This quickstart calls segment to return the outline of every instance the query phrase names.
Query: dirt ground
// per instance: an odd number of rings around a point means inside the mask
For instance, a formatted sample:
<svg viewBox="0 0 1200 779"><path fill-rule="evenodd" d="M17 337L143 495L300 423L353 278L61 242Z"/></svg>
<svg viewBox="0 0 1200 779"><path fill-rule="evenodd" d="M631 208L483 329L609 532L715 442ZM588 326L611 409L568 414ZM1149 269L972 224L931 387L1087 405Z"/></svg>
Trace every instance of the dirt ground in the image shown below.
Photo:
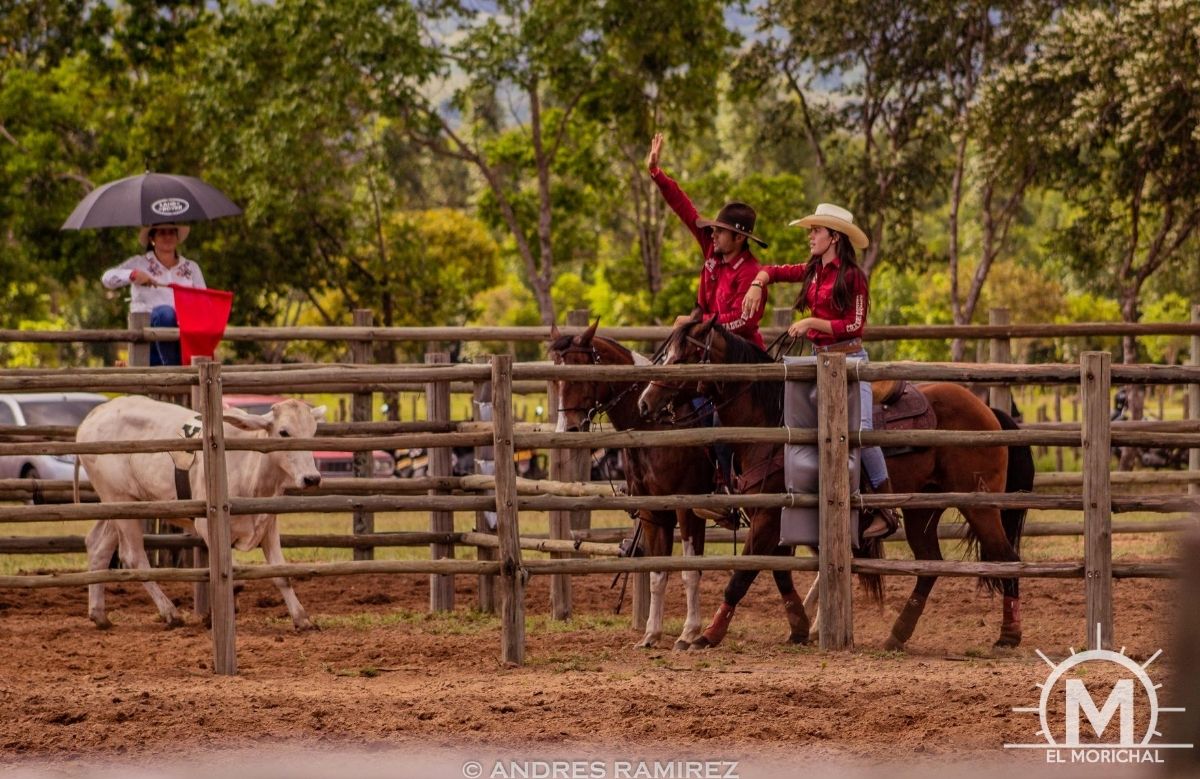
<svg viewBox="0 0 1200 779"><path fill-rule="evenodd" d="M147 759L168 752L296 744L315 749L392 749L408 745L463 750L647 750L657 754L789 756L818 761L968 759L1001 762L1041 760L1040 754L1002 748L1006 742L1036 742L1037 715L1012 712L1013 707L1034 706L1048 668L1035 649L1058 661L1085 644L1083 589L1079 580L1026 580L1023 584L1024 643L1016 650L992 652L1001 617L1001 603L966 579L941 579L906 654L881 651L892 620L909 593L911 579L890 578L883 610L858 605L854 651L834 653L783 645L786 626L770 577L761 576L740 608L728 640L716 650L673 652L673 634L652 651L632 648L636 637L624 615L614 617L609 577L574 578L576 618L566 624L549 621L547 580L537 576L529 584L528 665L504 668L498 661L499 629L494 617L474 613L474 578L458 577L458 611L429 617L427 577L356 577L300 581L297 594L323 629L297 634L270 582L249 582L238 600L238 677L213 676L209 635L192 617L185 628L166 631L140 585L109 586L110 631L98 631L86 618L86 592L73 589L0 592L0 764L75 758ZM1169 650L1173 584L1153 579L1116 583L1116 635L1130 656L1143 662L1161 647ZM707 573L702 586L705 622L719 601L725 574ZM668 630L682 627L682 583L675 575L668 591ZM1165 656L1148 670L1170 686L1170 660ZM190 607L190 586L175 585L166 592ZM812 574L796 575L803 593Z"/></svg>

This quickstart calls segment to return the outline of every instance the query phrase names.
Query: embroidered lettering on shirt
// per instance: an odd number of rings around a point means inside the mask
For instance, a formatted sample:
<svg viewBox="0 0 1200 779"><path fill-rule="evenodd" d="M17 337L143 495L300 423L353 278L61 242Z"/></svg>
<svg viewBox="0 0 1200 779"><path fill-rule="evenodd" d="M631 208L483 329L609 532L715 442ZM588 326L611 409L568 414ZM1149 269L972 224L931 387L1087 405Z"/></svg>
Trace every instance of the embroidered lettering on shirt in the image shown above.
<svg viewBox="0 0 1200 779"><path fill-rule="evenodd" d="M861 295L855 295L855 316L853 320L847 324L846 329L847 333L855 332L861 329L863 324L865 303L865 296Z"/></svg>

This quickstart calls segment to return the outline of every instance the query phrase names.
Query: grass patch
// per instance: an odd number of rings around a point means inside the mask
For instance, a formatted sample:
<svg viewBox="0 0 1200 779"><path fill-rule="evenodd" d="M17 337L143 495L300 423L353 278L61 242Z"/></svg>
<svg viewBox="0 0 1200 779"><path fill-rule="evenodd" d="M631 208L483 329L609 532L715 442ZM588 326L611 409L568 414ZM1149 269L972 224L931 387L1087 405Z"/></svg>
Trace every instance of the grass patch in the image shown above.
<svg viewBox="0 0 1200 779"><path fill-rule="evenodd" d="M623 617L619 615L602 613L577 615L567 620L557 620L548 615L535 615L527 616L525 622L527 632L558 633L628 630L629 624L628 617Z"/></svg>
<svg viewBox="0 0 1200 779"><path fill-rule="evenodd" d="M341 677L362 678L374 678L380 675L381 671L376 666L366 666L358 669L353 668L339 669L332 672L335 676Z"/></svg>
<svg viewBox="0 0 1200 779"><path fill-rule="evenodd" d="M474 610L457 610L450 612L427 613L404 609L394 611L383 613L362 613L322 616L313 620L323 629L330 628L364 631L368 631L383 627L410 626L417 627L423 632L436 635L465 635L499 629L499 617ZM283 618L276 618L271 621L283 622L290 621Z"/></svg>
<svg viewBox="0 0 1200 779"><path fill-rule="evenodd" d="M63 554L0 555L0 575L15 575L37 571L83 571L88 566L85 553ZM351 513L335 514L302 513L278 516L281 534L352 534ZM64 522L12 523L6 525L3 535L28 537L85 536L94 522ZM375 515L375 532L425 531L429 530L429 512L381 512ZM354 556L351 549L288 548L284 550L285 559L294 563L351 561ZM375 560L429 560L428 546L407 547L377 547ZM520 520L522 534L543 534L549 531L549 517L547 512L522 512ZM594 512L592 527L630 527L629 517L623 511ZM455 512L454 529L460 532L472 530L475 525L475 512ZM260 550L234 553L234 560L236 565L250 565L264 562ZM460 559L476 559L475 547L458 547L455 554ZM549 554L525 550L522 555L527 559L549 559Z"/></svg>

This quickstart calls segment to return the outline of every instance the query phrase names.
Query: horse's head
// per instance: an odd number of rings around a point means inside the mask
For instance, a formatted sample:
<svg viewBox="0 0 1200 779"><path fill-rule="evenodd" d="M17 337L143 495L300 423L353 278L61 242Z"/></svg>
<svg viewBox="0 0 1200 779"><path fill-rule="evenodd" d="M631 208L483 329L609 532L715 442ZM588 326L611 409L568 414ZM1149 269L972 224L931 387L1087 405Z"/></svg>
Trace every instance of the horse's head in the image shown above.
<svg viewBox="0 0 1200 779"><path fill-rule="evenodd" d="M716 324L716 317L708 319L696 319L683 323L674 329L660 351L662 364L701 364L726 362L727 332ZM696 390L698 383L694 381L656 381L650 382L638 399L638 408L643 417L652 418L662 414L682 392Z"/></svg>
<svg viewBox="0 0 1200 779"><path fill-rule="evenodd" d="M557 431L562 432L588 431L592 419L604 410L614 397L614 389L612 383L581 380L560 380L558 384L558 418ZM585 332L575 336L565 336L560 334L556 326L552 327L548 354L556 365L634 364L631 356L624 360L625 350L604 338L597 338L595 333L599 323L598 318Z"/></svg>

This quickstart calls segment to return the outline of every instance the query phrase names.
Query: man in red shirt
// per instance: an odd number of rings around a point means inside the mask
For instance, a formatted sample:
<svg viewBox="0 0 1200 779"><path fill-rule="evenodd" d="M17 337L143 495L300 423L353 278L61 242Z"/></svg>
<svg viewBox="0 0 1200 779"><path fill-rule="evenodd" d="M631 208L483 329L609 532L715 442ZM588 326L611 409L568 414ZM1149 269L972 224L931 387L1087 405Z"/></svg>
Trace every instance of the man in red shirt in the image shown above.
<svg viewBox="0 0 1200 779"><path fill-rule="evenodd" d="M692 202L675 181L658 167L663 138L660 133L655 135L646 161L649 172L666 201L699 243L704 259L697 296L697 305L691 314L677 317L675 325L702 316L706 318L716 315L717 323L762 348L764 343L758 327L765 308L765 300L744 316L742 302L760 268L748 245L751 239L765 248L768 244L753 233L756 217L754 209L745 203L728 202L713 220L701 218Z"/></svg>
<svg viewBox="0 0 1200 779"><path fill-rule="evenodd" d="M751 239L765 248L768 244L753 233L756 217L754 209L743 202L728 202L713 220L701 218L692 202L675 181L658 167L664 135L659 133L654 136L646 162L648 170L667 203L697 240L704 258L697 295L697 305L690 314L676 317L675 326L698 317L710 318L715 315L717 323L759 347L765 348L759 329L759 322L765 309L765 301L744 312L742 302L759 270L759 266L749 247ZM714 447L718 468L718 489L727 492L733 476L732 451L728 445L717 443ZM739 516L736 510L728 512L696 509L697 515L733 529L739 527ZM702 425L719 424L714 411L706 414ZM694 401L698 412L711 404L699 398Z"/></svg>

